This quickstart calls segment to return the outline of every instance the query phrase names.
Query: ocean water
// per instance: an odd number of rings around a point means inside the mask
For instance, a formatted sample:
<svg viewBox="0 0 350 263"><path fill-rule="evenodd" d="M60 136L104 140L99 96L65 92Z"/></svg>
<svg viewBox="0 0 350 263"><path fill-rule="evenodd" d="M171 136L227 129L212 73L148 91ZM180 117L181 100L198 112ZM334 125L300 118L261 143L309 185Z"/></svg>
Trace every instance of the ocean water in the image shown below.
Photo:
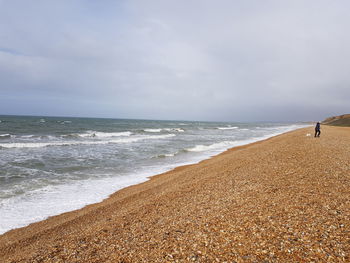
<svg viewBox="0 0 350 263"><path fill-rule="evenodd" d="M87 118L40 117L0 116L0 234L14 228L18 228L54 215L80 208L88 204L101 201L121 188L147 180L149 176L167 171L177 166L197 162L219 153L229 148L264 139L278 134L305 126L304 124L266 123L236 123L173 121L127 120Z"/></svg>

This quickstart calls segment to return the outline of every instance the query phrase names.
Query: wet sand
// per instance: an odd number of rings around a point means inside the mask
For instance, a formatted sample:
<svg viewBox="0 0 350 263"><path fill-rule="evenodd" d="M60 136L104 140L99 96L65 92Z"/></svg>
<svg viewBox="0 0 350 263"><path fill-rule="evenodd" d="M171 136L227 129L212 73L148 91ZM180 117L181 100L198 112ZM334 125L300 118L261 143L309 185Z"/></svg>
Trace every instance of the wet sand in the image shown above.
<svg viewBox="0 0 350 263"><path fill-rule="evenodd" d="M313 127L298 130L245 146L234 148L198 164L180 167L167 173L155 176L147 182L120 190L101 203L91 205L79 210L59 215L23 228L10 231L0 236L0 262L350 262L350 128L322 126L321 138L313 138Z"/></svg>

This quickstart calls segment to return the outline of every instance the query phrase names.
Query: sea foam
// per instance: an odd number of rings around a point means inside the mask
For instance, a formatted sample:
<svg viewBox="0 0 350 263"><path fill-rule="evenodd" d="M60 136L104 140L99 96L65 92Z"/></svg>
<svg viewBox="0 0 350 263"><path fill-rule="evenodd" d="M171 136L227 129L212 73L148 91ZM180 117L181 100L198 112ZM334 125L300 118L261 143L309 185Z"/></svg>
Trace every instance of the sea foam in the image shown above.
<svg viewBox="0 0 350 263"><path fill-rule="evenodd" d="M238 143L236 142L238 141L226 141L222 142L216 143L209 145L197 145L191 148L186 149L186 151L195 152L200 152L214 150L220 150L228 148L233 146Z"/></svg>
<svg viewBox="0 0 350 263"><path fill-rule="evenodd" d="M145 129L142 131L153 133L159 133L163 131L172 132L184 132L184 130L180 128L159 128L155 129Z"/></svg>
<svg viewBox="0 0 350 263"><path fill-rule="evenodd" d="M236 127L217 127L217 129L222 130L232 130L240 128L238 127L234 126Z"/></svg>
<svg viewBox="0 0 350 263"><path fill-rule="evenodd" d="M143 140L152 140L163 139L173 137L177 135L173 134L167 134L165 135L143 136L132 137L126 138L115 139L96 141L74 141L52 142L43 142L21 143L2 143L1 142L0 147L5 148L36 148L54 146L59 146L82 145L96 145L118 143L131 143Z"/></svg>
<svg viewBox="0 0 350 263"><path fill-rule="evenodd" d="M69 119L45 118L47 123L39 123L39 117L34 120L26 117L12 117L2 123L4 139L0 142L1 163L4 174L9 176L0 185L0 233L64 212L79 208L85 205L100 201L119 189L127 186L147 180L148 176L154 175L174 168L180 165L195 163L208 158L229 148L259 140L300 127L287 125L283 126L272 124L251 124L223 123L150 121L87 119L74 118L70 124L65 126L58 122ZM32 121L31 125L27 126L28 120ZM13 135L8 139L7 134ZM256 129L258 125L263 128ZM26 150L22 148L33 148Z"/></svg>
<svg viewBox="0 0 350 263"><path fill-rule="evenodd" d="M127 136L131 136L132 134L133 133L129 131L123 132L104 132L92 131L88 131L88 132L80 134L77 134L78 136L83 137L90 137L107 138L114 137Z"/></svg>

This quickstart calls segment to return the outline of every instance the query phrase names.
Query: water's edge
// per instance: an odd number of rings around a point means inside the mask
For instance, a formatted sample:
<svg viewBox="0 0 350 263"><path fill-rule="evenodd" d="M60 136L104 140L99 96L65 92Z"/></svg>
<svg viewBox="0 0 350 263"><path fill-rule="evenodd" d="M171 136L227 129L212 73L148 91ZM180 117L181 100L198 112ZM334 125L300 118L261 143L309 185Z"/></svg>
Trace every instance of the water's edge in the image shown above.
<svg viewBox="0 0 350 263"><path fill-rule="evenodd" d="M115 189L102 193L98 193L95 197L94 195L90 200L76 200L74 206L73 204L72 209L59 211L47 214L48 215L39 216L34 219L29 219L24 221L9 229L0 229L0 235L5 234L5 233L14 229L25 227L33 223L43 221L49 218L49 217L58 216L64 213L70 212L82 209L86 206L102 202L107 199L117 192L125 188L143 183L151 179L152 177L157 176L183 166L197 164L200 162L213 158L225 152L240 146L243 146L266 140L279 135L288 133L297 130L302 129L309 126L305 126L285 131L279 132L274 133L257 138L253 138L245 140L238 141L234 146L219 152L212 154L202 155L199 159L198 157L186 162L163 167L159 167L153 171L144 172L125 178L118 178L118 183L112 182L116 180L116 178L109 178L103 179L103 184L109 183L105 181L110 179L110 184L115 185ZM67 193L75 193L79 188L80 192L84 186L78 184L73 186L72 184L71 189L68 189Z"/></svg>

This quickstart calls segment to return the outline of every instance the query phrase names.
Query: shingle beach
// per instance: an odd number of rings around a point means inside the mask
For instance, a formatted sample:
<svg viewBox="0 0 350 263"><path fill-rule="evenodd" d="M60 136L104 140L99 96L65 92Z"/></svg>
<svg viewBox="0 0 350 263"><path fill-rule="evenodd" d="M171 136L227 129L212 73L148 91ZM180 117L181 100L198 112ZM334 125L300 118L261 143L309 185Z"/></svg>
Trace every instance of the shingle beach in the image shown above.
<svg viewBox="0 0 350 263"><path fill-rule="evenodd" d="M103 202L91 205L79 210L62 214L20 229L10 231L0 236L0 262L270 262L350 262L350 128L322 126L321 138L313 138L313 127L300 129L259 142L231 149L219 155L196 164L180 167L164 174L154 176L147 182L122 189Z"/></svg>

